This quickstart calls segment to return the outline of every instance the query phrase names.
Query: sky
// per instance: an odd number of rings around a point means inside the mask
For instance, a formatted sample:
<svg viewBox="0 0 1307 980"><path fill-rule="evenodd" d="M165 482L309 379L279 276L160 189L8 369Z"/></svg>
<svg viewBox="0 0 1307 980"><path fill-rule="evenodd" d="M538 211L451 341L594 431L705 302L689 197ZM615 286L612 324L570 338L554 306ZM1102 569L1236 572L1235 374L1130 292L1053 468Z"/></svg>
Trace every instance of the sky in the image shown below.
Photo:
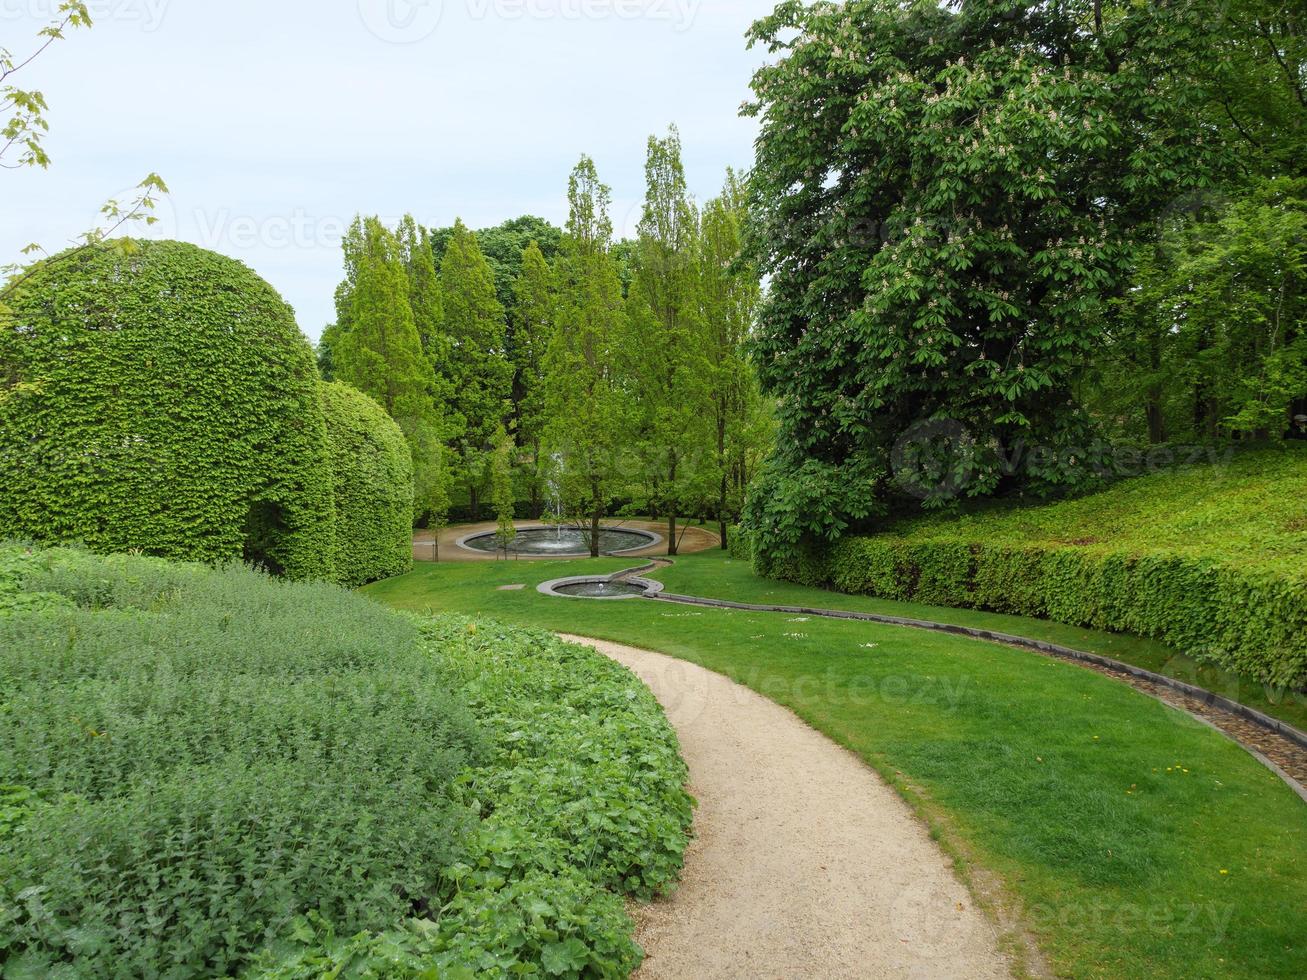
<svg viewBox="0 0 1307 980"><path fill-rule="evenodd" d="M332 295L341 275L340 238L354 213L378 214L391 221L409 211L427 226L451 225L457 216L476 229L529 212L563 224L567 176L583 152L594 158L602 179L613 187L613 221L618 234L632 235L639 219L646 140L678 124L690 190L700 202L719 192L727 166L748 169L757 122L738 116L753 72L767 54L746 49L745 31L775 0L88 0L95 26L70 34L9 81L44 92L48 105L50 169L7 170L0 175L0 266L19 260L22 247L36 241L53 252L97 224L105 200L129 201L139 180L156 171L171 189L146 237L183 239L242 260L270 282L294 306L301 329L313 340L334 317ZM0 44L20 59L36 47L36 32L52 19L59 0L0 0Z"/></svg>

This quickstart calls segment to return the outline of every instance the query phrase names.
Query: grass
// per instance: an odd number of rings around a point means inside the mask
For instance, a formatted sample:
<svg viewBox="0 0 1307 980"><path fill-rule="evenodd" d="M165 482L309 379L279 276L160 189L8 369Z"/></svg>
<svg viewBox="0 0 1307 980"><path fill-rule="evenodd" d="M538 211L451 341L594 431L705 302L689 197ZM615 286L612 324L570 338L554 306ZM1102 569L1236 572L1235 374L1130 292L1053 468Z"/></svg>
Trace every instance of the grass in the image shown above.
<svg viewBox="0 0 1307 980"><path fill-rule="evenodd" d="M1283 783L1228 739L1114 680L1057 660L963 638L874 624L678 606L647 601L591 602L543 597L533 587L546 578L617 570L631 561L602 560L428 565L363 590L375 600L417 612L451 611L573 632L659 650L728 675L789 708L876 768L916 806L974 882L995 872L1002 883L997 900L1009 905L1059 973L1080 976L1296 976L1307 972L1307 808ZM732 569L720 556L685 557L664 578L678 591L721 592L729 583L713 579ZM795 598L788 587L762 582L741 598ZM505 584L525 584L524 591L498 591Z"/></svg>
<svg viewBox="0 0 1307 980"><path fill-rule="evenodd" d="M1103 655L1202 687L1225 696L1307 731L1307 695L1257 681L1190 658L1158 640L1062 624L1037 618L854 595L756 576L749 562L733 560L716 550L677 557L674 567L651 574L676 593L760 604L799 605L928 620L954 625L1005 632Z"/></svg>
<svg viewBox="0 0 1307 980"><path fill-rule="evenodd" d="M1205 451L1200 461L1113 484L1104 490L1078 498L1043 504L992 501L957 513L942 513L897 522L886 529L889 533L918 540L967 540L997 544L1071 545L1095 551L1127 550L1135 554L1162 553L1214 559L1226 565L1307 577L1307 445L1287 443L1271 447L1209 457Z"/></svg>

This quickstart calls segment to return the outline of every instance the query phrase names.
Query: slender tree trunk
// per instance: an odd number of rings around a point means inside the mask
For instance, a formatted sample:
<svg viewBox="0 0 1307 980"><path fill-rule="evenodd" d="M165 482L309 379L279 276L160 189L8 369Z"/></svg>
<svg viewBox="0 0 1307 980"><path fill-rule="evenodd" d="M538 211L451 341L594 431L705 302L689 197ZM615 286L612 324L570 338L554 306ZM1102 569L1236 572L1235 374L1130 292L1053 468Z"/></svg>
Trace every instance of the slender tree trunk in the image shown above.
<svg viewBox="0 0 1307 980"><path fill-rule="evenodd" d="M728 471L726 463L725 434L726 425L725 410L719 405L717 424L717 440L718 462L721 475L717 513L719 528L720 548L726 551L728 547L726 518L726 506L728 490Z"/></svg>
<svg viewBox="0 0 1307 980"><path fill-rule="evenodd" d="M471 520L476 523L480 518L479 509L479 493L477 487L469 484L469 493L471 516Z"/></svg>
<svg viewBox="0 0 1307 980"><path fill-rule="evenodd" d="M1166 440L1165 422L1162 409L1163 387L1159 380L1154 380L1149 386L1146 393L1146 414L1149 443L1158 444ZM1151 339L1149 354L1149 365L1152 376L1156 379L1161 368L1161 344L1160 337L1155 335Z"/></svg>
<svg viewBox="0 0 1307 980"><path fill-rule="evenodd" d="M667 515L668 541L668 556L674 556L678 554L678 543L676 534L677 528L677 508L674 500L670 500ZM675 485L677 464L674 453L669 452L668 469L668 485L670 494Z"/></svg>
<svg viewBox="0 0 1307 980"><path fill-rule="evenodd" d="M592 558L596 558L600 556L599 545L599 539L601 515L597 509L593 514L591 519L590 538L590 553Z"/></svg>

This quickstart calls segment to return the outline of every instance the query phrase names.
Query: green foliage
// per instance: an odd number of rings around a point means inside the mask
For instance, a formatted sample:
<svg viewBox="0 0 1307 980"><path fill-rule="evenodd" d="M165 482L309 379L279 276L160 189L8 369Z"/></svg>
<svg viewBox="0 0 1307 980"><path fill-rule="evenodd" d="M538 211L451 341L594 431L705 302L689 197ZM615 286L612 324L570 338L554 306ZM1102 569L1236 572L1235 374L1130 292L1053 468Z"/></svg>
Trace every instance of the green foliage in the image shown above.
<svg viewBox="0 0 1307 980"><path fill-rule="evenodd" d="M0 129L0 158L14 148L20 151L16 160L0 164L9 170L24 167L49 168L50 158L42 143L50 127L45 117L49 107L42 92L31 89L21 89L10 82L10 77L24 68L58 40L64 39L66 30L91 27L92 21L87 3L77 0L60 0L49 23L38 31L34 50L18 55L0 46L0 110L8 115Z"/></svg>
<svg viewBox="0 0 1307 980"><path fill-rule="evenodd" d="M778 398L780 466L796 471L809 461L852 477L883 464L901 434L919 420L951 418L984 435L976 447L971 495L985 495L1016 481L1040 489L1082 485L1093 478L1093 458L1058 470L1005 474L1002 448L1021 440L1058 449L1086 443L1083 416L1072 394L1086 361L1100 346L1107 299L1127 286L1136 229L1186 190L1212 181L1231 161L1203 121L1204 96L1190 85L1189 68L1207 55L1210 5L1084 0L1053 4L1024 1L895 4L881 0L811 5L789 0L751 29L750 38L774 56L754 77L755 102L747 110L762 122L750 183L756 254L770 285L755 349L764 389Z"/></svg>
<svg viewBox="0 0 1307 980"><path fill-rule="evenodd" d="M434 410L431 404L431 370L424 355L409 297L410 286L399 241L376 217L356 218L343 244L348 276L337 296L339 336L332 353L336 376L376 400L399 423L430 419Z"/></svg>
<svg viewBox="0 0 1307 980"><path fill-rule="evenodd" d="M752 487L745 508L743 526L751 538L751 547L761 570L769 574L776 572L771 563L789 560L797 556L806 540L833 541L848 530L851 522L882 514L886 510L878 497L884 472L864 458L837 466L810 459L791 469L779 456L767 461Z"/></svg>
<svg viewBox="0 0 1307 980"><path fill-rule="evenodd" d="M398 228L397 235L409 285L409 300L421 348L439 375L449 356L449 342L443 330L444 313L440 279L432 254L429 232L418 226L411 215L405 215ZM447 397L449 392L441 392L442 397Z"/></svg>
<svg viewBox="0 0 1307 980"><path fill-rule="evenodd" d="M623 346L635 412L636 438L631 441L640 453L639 501L647 510L666 516L669 553L676 554L676 518L711 492L704 484L713 482L705 464L712 456L702 451L711 438L708 390L709 380L705 323L699 318L698 215L688 195L678 131L673 126L665 139L649 138L646 165L646 196L632 259L627 322L630 338Z"/></svg>
<svg viewBox="0 0 1307 980"><path fill-rule="evenodd" d="M442 446L445 423L441 408L432 398L438 390L429 355L442 344L438 335L420 336L419 327L430 332L438 329L439 290L421 257L421 246L411 222L402 225L403 242L375 217L355 220L343 244L347 277L337 291L338 322L328 341L333 374L379 402L403 430L411 452L414 475L414 516L439 525L448 506L448 469Z"/></svg>
<svg viewBox="0 0 1307 980"><path fill-rule="evenodd" d="M513 460L515 447L512 438L501 427L497 435L491 463L491 497L497 520L495 536L498 545L506 555L516 535L514 522L515 510L515 496L513 482Z"/></svg>
<svg viewBox="0 0 1307 980"><path fill-rule="evenodd" d="M409 448L399 427L374 400L342 382L322 383L320 393L332 459L335 514L335 541L334 564L336 581L351 587L405 572L412 566L413 471Z"/></svg>
<svg viewBox="0 0 1307 980"><path fill-rule="evenodd" d="M1230 200L1176 214L1165 225L1157 243L1142 252L1135 276L1136 286L1122 302L1109 347L1097 361L1096 406L1123 436L1158 442L1183 439L1209 440L1239 432L1277 439L1294 430L1291 414L1307 410L1307 203L1307 180L1280 179L1259 182Z"/></svg>
<svg viewBox="0 0 1307 980"><path fill-rule="evenodd" d="M484 480L485 454L490 450L497 427L507 415L513 371L506 355L506 326L503 308L496 298L490 269L473 233L458 220L445 249L440 273L444 298L445 326L451 348L448 368L453 410L457 413L462 474L476 493Z"/></svg>
<svg viewBox="0 0 1307 980"><path fill-rule="evenodd" d="M544 463L542 443L546 421L545 386L545 365L548 348L554 329L554 306L553 273L539 245L533 239L522 253L520 274L514 282L511 325L512 340L511 349L515 372L512 397L514 434L519 445L529 453L526 462L530 468L526 475L532 503L532 516L538 513L544 492Z"/></svg>
<svg viewBox="0 0 1307 980"><path fill-rule="evenodd" d="M100 551L135 549L154 555L211 560L247 557L294 578L331 577L332 515L330 466L311 350L295 324L291 310L268 284L237 261L180 242L138 242L129 253L107 246L88 247L40 264L5 293L0 327L0 532L50 543L79 540Z"/></svg>
<svg viewBox="0 0 1307 980"><path fill-rule="evenodd" d="M952 518L923 518L896 524L880 535L847 537L830 547L810 546L798 560L759 562L766 573L810 584L827 584L839 590L947 606L993 610L1154 637L1196 658L1269 683L1300 688L1307 686L1307 507L1300 489L1307 483L1307 452L1286 449L1243 454L1223 465L1188 467L1123 482L1099 494L1040 506L1002 506Z"/></svg>
<svg viewBox="0 0 1307 980"><path fill-rule="evenodd" d="M150 559L52 551L31 556L5 548L0 565L20 562L22 590L62 596L60 606L0 616L0 770L40 799L0 841L0 957L14 975L45 975L71 963L79 976L210 975L239 971L254 952L311 909L350 929L384 928L410 914L414 902L435 893L442 871L454 860L465 815L448 797L454 778L481 747L470 717L451 692L451 679L418 644L415 625L329 586L281 584L242 569L211 570Z"/></svg>
<svg viewBox="0 0 1307 980"><path fill-rule="evenodd" d="M405 618L331 587L282 584L240 569L210 570L148 559L0 549L0 769L17 781L0 787L0 959L16 977L69 969L78 976L251 974L312 979L336 969L347 975L490 977L542 973L564 977L625 977L640 962L621 894L648 898L671 889L679 872L691 816L676 740L651 693L632 674L606 658L543 633L462 620ZM11 600L16 591L42 599L36 607Z"/></svg>
<svg viewBox="0 0 1307 980"><path fill-rule="evenodd" d="M729 557L735 560L752 563L754 555L751 535L736 526L729 529L727 551Z"/></svg>
<svg viewBox="0 0 1307 980"><path fill-rule="evenodd" d="M746 355L746 345L755 323L762 292L757 269L742 255L744 226L747 218L743 181L729 169L722 194L706 203L701 216L698 256L698 306L703 335L710 442L715 448L711 475L717 478L715 503L720 533L726 546L731 542L727 521L738 517L744 506L745 492L760 463L770 451L774 438L771 414L759 391L756 372Z"/></svg>
<svg viewBox="0 0 1307 980"><path fill-rule="evenodd" d="M566 516L595 530L625 485L626 471L622 457L631 433L630 408L622 374L627 323L618 270L611 252L610 188L599 180L593 160L583 156L569 179L569 220L558 267L556 326L547 355L545 388L548 424L542 445L552 461L552 477ZM592 554L598 555L597 535L591 537Z"/></svg>

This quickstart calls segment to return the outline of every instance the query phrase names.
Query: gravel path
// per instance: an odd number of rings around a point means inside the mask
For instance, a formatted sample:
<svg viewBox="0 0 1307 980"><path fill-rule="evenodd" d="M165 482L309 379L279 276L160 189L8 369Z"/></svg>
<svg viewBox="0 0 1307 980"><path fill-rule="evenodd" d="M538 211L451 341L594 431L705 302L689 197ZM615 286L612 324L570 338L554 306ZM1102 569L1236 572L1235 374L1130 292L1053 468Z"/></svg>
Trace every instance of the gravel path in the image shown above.
<svg viewBox="0 0 1307 980"><path fill-rule="evenodd" d="M649 955L637 975L642 980L732 978L987 978L1011 975L997 948L996 931L952 873L950 862L898 795L864 764L780 706L722 676L685 661L609 642L564 636L594 648L631 668L650 686L677 732L690 773L690 791L699 802L681 886L673 896L636 910L637 937Z"/></svg>

